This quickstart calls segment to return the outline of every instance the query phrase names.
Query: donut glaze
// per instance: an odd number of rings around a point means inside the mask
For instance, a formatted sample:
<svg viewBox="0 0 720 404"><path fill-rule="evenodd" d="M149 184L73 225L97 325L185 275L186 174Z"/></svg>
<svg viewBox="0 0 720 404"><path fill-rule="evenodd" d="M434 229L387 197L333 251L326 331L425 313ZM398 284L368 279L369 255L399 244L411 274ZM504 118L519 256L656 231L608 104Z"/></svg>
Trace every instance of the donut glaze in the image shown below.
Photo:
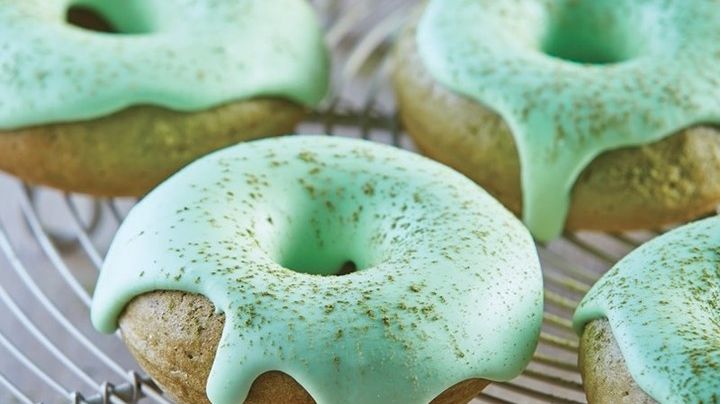
<svg viewBox="0 0 720 404"><path fill-rule="evenodd" d="M712 217L676 229L645 244L624 258L594 286L580 304L574 316L574 327L580 335L586 324L596 319L607 318L631 375L638 385L652 398L662 403L714 403L720 399L720 217Z"/></svg>
<svg viewBox="0 0 720 404"><path fill-rule="evenodd" d="M294 377L318 403L425 403L460 381L475 378L503 381L517 376L531 359L542 323L542 277L531 235L514 216L469 179L446 167L415 154L369 142L323 136L294 136L245 143L207 156L175 175L138 203L118 231L99 278L91 311L94 326L105 333L115 331L119 314L134 297L154 290L175 290L205 295L225 317L225 326L207 385L208 396L213 403L241 403L256 376L275 369ZM358 272L333 277L347 260L356 264Z"/></svg>
<svg viewBox="0 0 720 404"><path fill-rule="evenodd" d="M3 2L0 12L0 129L7 130L49 123L83 120L104 116L132 105L149 104L182 111L198 111L233 101L262 96L277 96L305 105L313 105L323 98L327 86L328 62L321 30L311 7L304 0L238 0L234 1L150 0L107 1L103 0L24 0ZM81 29L65 22L65 15L70 5L84 5L99 11L123 34L102 33Z"/></svg>
<svg viewBox="0 0 720 404"><path fill-rule="evenodd" d="M714 0L624 0L610 1L532 0L497 1L483 0L431 0L420 21L417 33L418 51L427 69L440 84L485 106L501 115L511 129L520 157L524 221L539 240L548 240L560 235L567 214L572 187L579 174L597 155L608 150L651 143L692 125L720 122L720 8Z"/></svg>

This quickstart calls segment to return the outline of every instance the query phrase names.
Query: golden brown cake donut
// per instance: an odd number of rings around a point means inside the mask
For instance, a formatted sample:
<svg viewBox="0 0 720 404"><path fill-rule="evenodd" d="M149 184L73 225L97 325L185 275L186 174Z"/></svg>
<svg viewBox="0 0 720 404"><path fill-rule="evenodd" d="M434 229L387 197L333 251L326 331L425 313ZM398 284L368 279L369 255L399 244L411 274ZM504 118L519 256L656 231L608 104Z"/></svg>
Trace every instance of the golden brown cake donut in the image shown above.
<svg viewBox="0 0 720 404"><path fill-rule="evenodd" d="M139 196L197 157L237 142L290 133L308 111L323 99L329 83L329 61L322 30L311 5L306 0L280 0L269 2L238 1L219 3L179 0L153 0L123 4L98 0L86 0L72 5L62 0L43 2L8 1L0 5L0 47L3 57L0 73L0 169L25 180L66 190L106 196Z"/></svg>
<svg viewBox="0 0 720 404"><path fill-rule="evenodd" d="M139 296L132 301L120 317L119 324L125 343L143 368L150 374L163 390L180 403L209 403L205 390L207 380L224 324L224 315L215 313L212 303L201 295L172 291L158 291ZM316 403L306 390L291 377L282 372L270 371L259 376L254 382L245 403L250 404L285 403L310 404ZM469 379L449 388L433 400L431 404L465 404L482 391L489 381L481 379Z"/></svg>
<svg viewBox="0 0 720 404"><path fill-rule="evenodd" d="M588 164L574 183L565 228L571 230L586 229L614 231L644 228L657 228L665 224L680 222L712 211L720 199L720 132L715 125L697 125L677 132L660 140L641 146L626 147L603 152ZM411 22L401 35L395 53L393 79L401 119L407 131L423 153L460 171L481 185L518 215L522 212L521 167L515 142L509 126L498 113L475 100L450 90L430 74L418 51L417 26L423 10L411 17Z"/></svg>

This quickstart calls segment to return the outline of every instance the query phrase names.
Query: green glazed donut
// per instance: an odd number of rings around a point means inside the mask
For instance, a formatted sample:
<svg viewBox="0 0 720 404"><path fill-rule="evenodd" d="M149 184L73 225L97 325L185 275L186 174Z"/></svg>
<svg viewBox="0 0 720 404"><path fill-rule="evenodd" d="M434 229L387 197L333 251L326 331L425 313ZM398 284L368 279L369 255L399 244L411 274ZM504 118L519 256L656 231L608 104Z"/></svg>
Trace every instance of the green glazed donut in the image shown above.
<svg viewBox="0 0 720 404"><path fill-rule="evenodd" d="M642 393L629 402L692 403L720 403L720 217L712 217L676 229L643 245L623 259L594 286L580 304L574 316L574 328L582 336L580 365L589 399L593 402L619 402L628 391L638 390ZM597 354L605 352L615 357L611 361Z"/></svg>
<svg viewBox="0 0 720 404"><path fill-rule="evenodd" d="M289 133L311 107L320 103L329 84L329 62L320 25L311 6L304 0L235 0L231 1L155 0L14 0L0 2L0 168L29 181L73 191L104 195L140 195L198 156L243 140ZM109 33L84 29L66 22L66 15L72 6L83 6L105 17L117 32Z"/></svg>
<svg viewBox="0 0 720 404"><path fill-rule="evenodd" d="M323 136L293 136L244 143L207 156L179 172L140 201L118 231L99 278L92 306L92 322L99 331L114 332L126 305L135 298L156 291L178 291L206 296L224 316L224 327L207 383L207 396L214 404L239 403L247 397L254 379L268 371L282 371L296 380L317 403L427 403L454 384L471 379L506 381L520 374L533 355L541 326L543 298L541 272L532 238L520 222L472 181L446 167L414 154L371 142ZM337 271L349 260L356 265L357 271L339 276ZM180 397L186 385L170 391Z"/></svg>
<svg viewBox="0 0 720 404"><path fill-rule="evenodd" d="M614 229L633 228L633 214L623 211L624 198L645 201L635 211L654 202L663 208L649 220L637 221L648 226L663 224L667 216L677 220L704 213L720 200L720 188L714 180L720 168L717 143L687 142L687 150L679 149L668 157L656 150L639 149L691 128L720 123L720 8L715 0L512 0L430 0L419 19L411 46L403 39L395 78L404 122L424 151L445 161L490 189L492 184L509 207L522 209L523 220L537 239L550 240L560 235L565 225L575 181L580 178L591 184L580 191L596 191L603 202L581 211L576 228L602 228L603 219ZM617 159L603 159L603 170L583 171L606 152L638 148L638 154L616 154ZM607 189L628 195L606 201ZM521 197L513 194L518 180L523 188ZM688 132L696 141L707 130ZM611 186L591 182L598 176ZM695 150L709 145L713 151ZM712 185L703 188L708 176ZM432 80L423 78L424 69ZM660 157L666 162L654 165ZM507 133L512 138L501 141Z"/></svg>

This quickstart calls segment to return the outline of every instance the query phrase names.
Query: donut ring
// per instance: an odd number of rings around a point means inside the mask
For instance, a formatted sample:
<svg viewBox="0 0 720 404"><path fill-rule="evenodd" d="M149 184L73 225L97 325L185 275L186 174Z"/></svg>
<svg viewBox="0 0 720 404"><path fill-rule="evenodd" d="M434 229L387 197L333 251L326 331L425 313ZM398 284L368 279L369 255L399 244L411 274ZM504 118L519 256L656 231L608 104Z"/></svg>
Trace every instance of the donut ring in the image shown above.
<svg viewBox="0 0 720 404"><path fill-rule="evenodd" d="M101 0L5 1L0 8L0 51L3 55L0 82L0 168L27 180L69 190L104 195L139 195L199 155L244 140L290 132L306 112L306 107L315 105L324 97L329 79L328 62L322 32L311 7L303 0L199 2L189 0L108 2ZM65 22L65 11L72 5L81 5L100 12L120 33L107 33L81 29Z"/></svg>
<svg viewBox="0 0 720 404"><path fill-rule="evenodd" d="M718 252L720 241L720 217L712 217L678 228L644 244L620 261L592 288L579 305L573 320L575 329L581 336L580 367L589 402L700 402L713 403L720 397L720 327L720 299L720 274Z"/></svg>
<svg viewBox="0 0 720 404"><path fill-rule="evenodd" d="M617 3L525 0L518 2L453 0L432 1L404 35L398 49L394 78L403 122L422 150L477 180L515 211L523 211L524 220L536 237L545 240L556 237L564 227L615 230L643 227L690 218L709 211L720 199L720 183L714 180L719 168L717 130L709 125L720 121L720 99L707 89L716 88L718 44L708 39L720 20L718 9L708 3L694 2L687 8L685 2L623 2ZM561 48L571 54L552 53L561 39L578 37L554 33L566 28L573 16L582 16L588 23L583 29L609 35L607 42L585 47L608 58L604 64L573 52L583 50L564 43ZM631 50L619 47L602 48L618 42L629 29L639 30ZM672 29L661 34L655 30L672 22ZM642 13L644 23L632 25ZM599 16L588 22L587 16Z"/></svg>
<svg viewBox="0 0 720 404"><path fill-rule="evenodd" d="M192 304L200 304L191 294L206 296L225 317L223 330L207 384L207 395L213 403L236 403L249 395L254 379L270 371L280 371L295 380L318 402L429 402L454 385L468 380L476 388L488 380L508 380L521 372L533 355L542 321L542 280L534 245L528 231L506 210L468 179L432 161L398 149L362 141L322 136L296 136L249 142L213 154L194 163L154 190L136 206L119 230L97 284L92 309L93 325L103 332L114 332L119 319L132 350L140 353L140 360L166 389L181 400L192 400L184 392L197 389L178 379L165 383L169 375L152 371L166 368L152 359L158 352L138 328L166 329L177 316L153 291L177 291ZM346 261L353 261L359 270L342 276L332 276ZM191 333L199 327L180 321L179 329ZM159 307L152 316L144 315L147 304Z"/></svg>

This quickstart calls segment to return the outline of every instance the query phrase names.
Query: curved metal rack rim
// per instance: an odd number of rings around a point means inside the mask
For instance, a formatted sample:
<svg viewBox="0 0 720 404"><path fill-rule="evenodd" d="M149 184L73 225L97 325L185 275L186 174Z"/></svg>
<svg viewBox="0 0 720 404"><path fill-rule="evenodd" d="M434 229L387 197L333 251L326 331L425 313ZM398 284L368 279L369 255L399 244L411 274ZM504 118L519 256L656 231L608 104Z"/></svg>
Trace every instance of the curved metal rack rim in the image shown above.
<svg viewBox="0 0 720 404"><path fill-rule="evenodd" d="M0 275L13 277L13 285L0 283L0 312L5 312L18 327L9 330L0 323L0 354L15 361L12 373L0 365L0 402L4 391L17 402L28 403L48 397L33 397L34 392L23 390L18 375L34 380L44 395L51 395L76 403L101 403L170 402L152 381L134 365L127 353L112 354L101 347L110 344L122 345L119 340L100 336L88 327L88 317L91 295L81 278L81 269L70 262L70 256L80 255L95 278L100 271L107 242L100 239L101 228L113 230L119 226L133 200L105 198L90 200L90 208L81 206L77 195L46 190L17 183L17 204L26 228L17 224L10 228L0 221L0 258L4 257L7 265L0 263ZM659 232L643 232L631 234L565 234L563 239L538 247L544 273L545 289L545 310L539 347L530 365L521 376L510 382L492 384L478 396L478 402L497 403L527 402L584 403L585 399L577 367L578 338L572 330L571 315L583 295L608 267L633 248ZM327 30L327 41L337 58L331 97L304 123L306 133L344 133L401 147L412 147L412 142L402 133L400 123L388 92L391 63L390 51L392 40L413 2L404 0L347 2L340 9L336 0L324 1L328 16L339 13ZM30 237L37 259L44 259L70 292L62 296L62 302L48 293L46 284L22 257L13 241ZM42 219L43 209L36 199L39 191L52 192L58 196L55 207L62 211L67 225L61 232L49 229ZM45 327L50 323L82 351L82 355L67 354ZM20 346L30 340L49 354L41 361ZM18 301L20 294L25 299L32 298L39 308L29 314ZM68 307L80 304L81 320L72 320ZM63 375L46 369L50 360L60 364ZM8 331L30 336L21 342ZM108 380L98 380L99 370L108 375ZM78 384L69 385L64 382L69 377ZM359 83L361 90L348 88Z"/></svg>

